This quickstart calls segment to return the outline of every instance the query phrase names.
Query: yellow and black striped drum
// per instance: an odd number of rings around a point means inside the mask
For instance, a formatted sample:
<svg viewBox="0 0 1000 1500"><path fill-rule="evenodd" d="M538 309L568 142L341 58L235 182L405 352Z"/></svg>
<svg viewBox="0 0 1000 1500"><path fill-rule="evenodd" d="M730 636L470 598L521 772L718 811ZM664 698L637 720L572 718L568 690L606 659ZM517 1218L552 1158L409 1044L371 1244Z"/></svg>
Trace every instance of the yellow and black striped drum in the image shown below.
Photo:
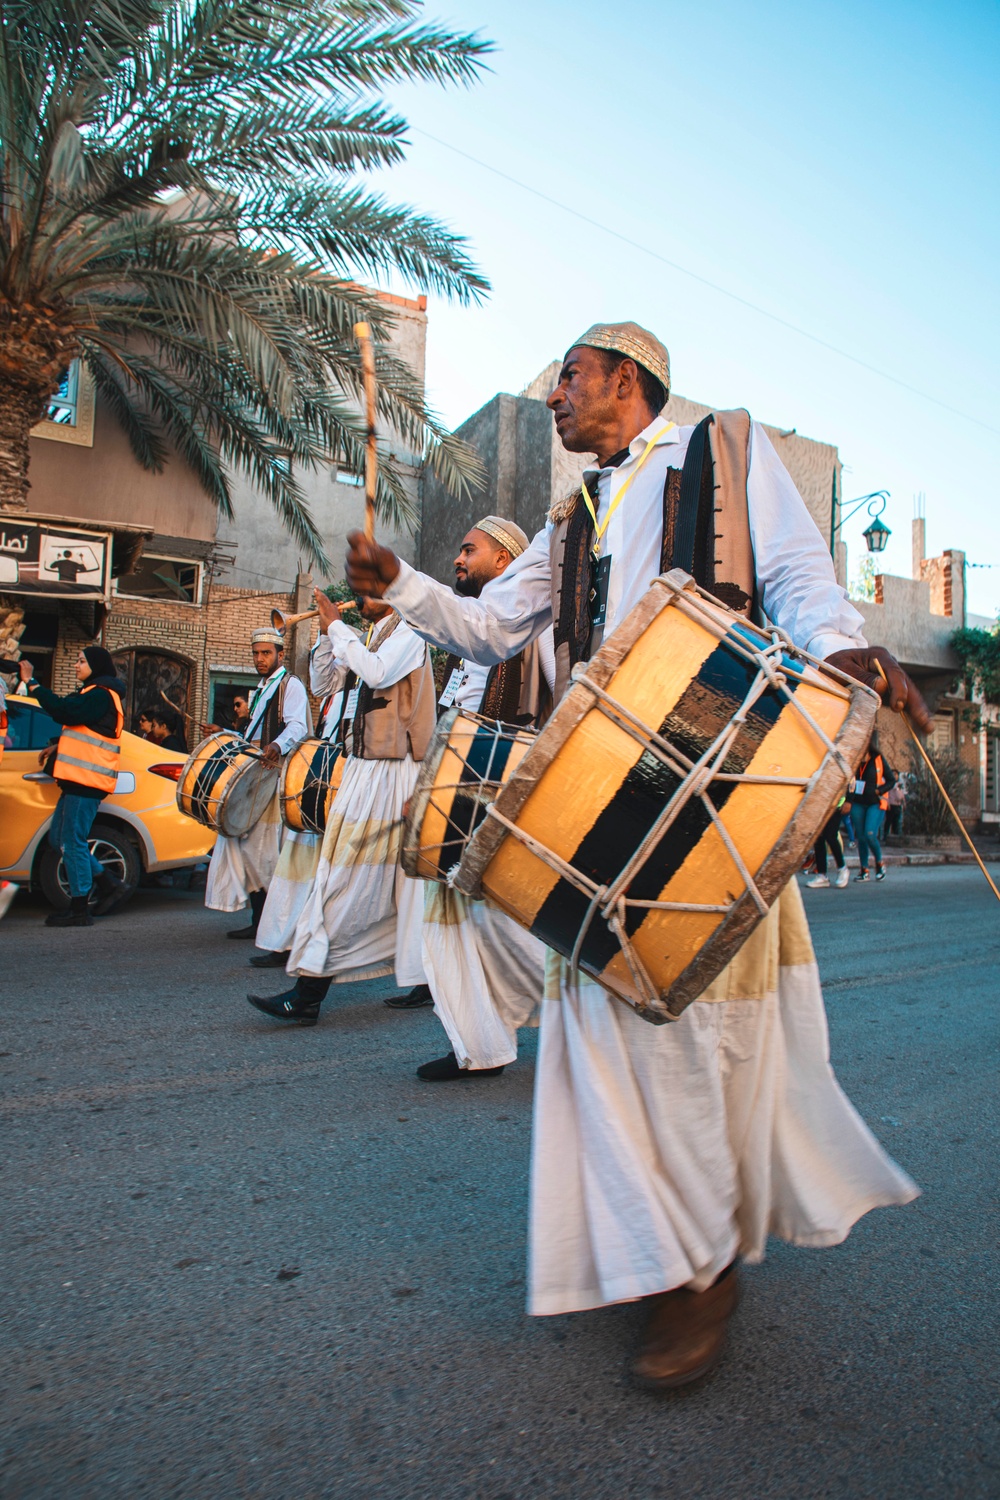
<svg viewBox="0 0 1000 1500"><path fill-rule="evenodd" d="M224 730L213 733L197 745L188 758L178 783L176 798L179 811L226 837L241 838L253 829L273 797L278 784L279 768L265 765L259 752L234 732Z"/></svg>
<svg viewBox="0 0 1000 1500"><path fill-rule="evenodd" d="M699 589L686 573L677 570L655 580L647 594L589 662L575 668L571 687L494 802L464 853L454 884L469 895L485 897L652 1022L672 1020L717 977L776 899L831 814L870 736L878 704L875 693L797 650L782 633L761 631Z"/></svg>
<svg viewBox="0 0 1000 1500"><path fill-rule="evenodd" d="M485 816L486 809L536 739L536 733L455 708L442 715L421 766L421 770L409 804L401 860L405 874L446 883L450 871L458 865L468 841Z"/></svg>
<svg viewBox="0 0 1000 1500"><path fill-rule="evenodd" d="M300 742L287 756L282 770L280 790L281 815L284 825L292 831L320 834L325 831L328 811L342 778L344 758L339 745L324 739L309 738Z"/></svg>

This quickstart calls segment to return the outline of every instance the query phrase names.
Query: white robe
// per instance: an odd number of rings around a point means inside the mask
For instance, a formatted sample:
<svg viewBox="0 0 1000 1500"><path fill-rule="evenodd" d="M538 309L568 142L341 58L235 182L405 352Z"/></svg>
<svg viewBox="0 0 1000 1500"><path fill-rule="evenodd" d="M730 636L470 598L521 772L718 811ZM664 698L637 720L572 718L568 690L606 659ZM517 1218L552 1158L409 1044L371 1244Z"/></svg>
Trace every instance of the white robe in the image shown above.
<svg viewBox="0 0 1000 1500"><path fill-rule="evenodd" d="M292 975L326 976L338 984L385 976L396 970L399 984L423 983L423 969L412 945L414 905L423 901L423 882L408 880L399 863L403 830L402 810L416 783L420 765L408 756L400 760L366 760L352 755L347 758L341 785L330 809L315 879L295 928L287 970ZM389 687L423 664L425 644L402 623L373 652L366 649L339 621L328 632L338 660L371 685Z"/></svg>
<svg viewBox="0 0 1000 1500"><path fill-rule="evenodd" d="M787 952L740 994L732 987L747 964L742 953L678 1022L655 1028L563 960L554 958L542 1013L536 1081L531 1185L529 1309L535 1313L562 1313L691 1285L703 1289L738 1251L759 1259L768 1231L801 1244L838 1244L859 1217L876 1205L910 1201L919 1190L883 1151L838 1088L830 1068L821 989L797 890L790 886L754 937L774 958L789 929ZM766 615L817 657L863 644L861 617L837 585L829 552L764 430L752 424L748 500L759 592ZM487 601L461 599L404 563L386 597L426 639L483 662L506 659L552 622L548 525L496 582ZM658 442L601 536L601 552L611 558L605 639L642 597L659 568L665 469L682 467L691 432L657 419L629 445L629 457L619 468L590 471L589 486L602 522L651 436Z"/></svg>
<svg viewBox="0 0 1000 1500"><path fill-rule="evenodd" d="M543 985L546 951L543 944L497 909L433 882L427 882L421 922L422 961L434 1002L435 1011L446 1032L453 1053L461 1069L475 1070L503 1066L517 1059L517 1028L537 1025ZM464 663L465 676L453 699L456 707L478 713L490 670L471 661ZM542 669L551 691L554 679L554 653L551 627L539 639ZM491 582L480 597L489 597Z"/></svg>
<svg viewBox="0 0 1000 1500"><path fill-rule="evenodd" d="M280 855L269 885L256 939L258 948L281 953L290 948L295 929L312 887L320 860L322 836L314 833L285 829ZM333 646L324 632L310 652L310 687L315 698L330 699L318 729L321 739L332 740L337 736L344 702L343 688L348 674L347 667L336 661Z"/></svg>

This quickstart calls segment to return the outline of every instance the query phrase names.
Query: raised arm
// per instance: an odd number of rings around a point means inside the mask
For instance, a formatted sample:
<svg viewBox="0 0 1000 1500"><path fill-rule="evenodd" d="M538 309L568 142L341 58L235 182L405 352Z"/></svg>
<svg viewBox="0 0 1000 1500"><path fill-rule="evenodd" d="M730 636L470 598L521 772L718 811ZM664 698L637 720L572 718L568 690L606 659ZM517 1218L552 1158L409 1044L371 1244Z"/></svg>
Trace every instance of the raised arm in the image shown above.
<svg viewBox="0 0 1000 1500"><path fill-rule="evenodd" d="M370 687L391 686L421 666L426 648L423 640L402 621L374 653L367 649L341 620L330 625L329 634L338 661L348 667L363 682Z"/></svg>
<svg viewBox="0 0 1000 1500"><path fill-rule="evenodd" d="M387 548L366 542L362 533L356 531L348 536L347 575L350 585L360 593L383 597L396 608L413 630L430 643L486 665L509 659L539 635L551 621L550 559L547 533L543 528L522 555L477 599L457 597L450 589L410 567Z"/></svg>

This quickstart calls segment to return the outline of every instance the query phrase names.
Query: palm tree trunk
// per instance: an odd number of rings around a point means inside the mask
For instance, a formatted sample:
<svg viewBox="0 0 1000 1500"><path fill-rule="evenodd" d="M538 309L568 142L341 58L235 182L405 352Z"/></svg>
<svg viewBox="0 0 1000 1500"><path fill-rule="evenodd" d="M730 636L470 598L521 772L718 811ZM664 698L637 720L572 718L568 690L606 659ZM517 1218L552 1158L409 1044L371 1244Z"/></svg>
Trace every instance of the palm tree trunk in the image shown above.
<svg viewBox="0 0 1000 1500"><path fill-rule="evenodd" d="M0 377L0 510L23 510L27 508L29 449L29 436L31 429L38 421L38 396L23 385Z"/></svg>

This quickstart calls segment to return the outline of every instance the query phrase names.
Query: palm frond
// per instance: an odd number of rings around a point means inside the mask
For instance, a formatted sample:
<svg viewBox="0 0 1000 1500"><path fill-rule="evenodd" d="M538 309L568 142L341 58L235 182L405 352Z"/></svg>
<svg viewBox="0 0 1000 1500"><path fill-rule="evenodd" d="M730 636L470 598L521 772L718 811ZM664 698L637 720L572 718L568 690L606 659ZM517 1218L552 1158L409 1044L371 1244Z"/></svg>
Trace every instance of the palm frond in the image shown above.
<svg viewBox="0 0 1000 1500"><path fill-rule="evenodd" d="M48 381L75 347L93 372L99 398L120 423L139 464L156 471L178 454L224 514L232 514L230 471L244 471L313 560L327 566L321 538L298 476L334 464L360 472L366 434L360 414L360 368L352 325L369 321L378 349L379 413L389 436L380 448L379 512L396 525L413 524L409 485L413 466L424 458L457 492L481 482L479 460L436 419L413 372L390 351L394 315L364 283L391 273L468 303L489 292L463 238L429 216L388 202L363 186L363 173L399 162L405 148L406 121L383 102L379 91L403 83L468 84L478 77L492 48L482 37L423 22L417 0L8 0L0 17L0 304L25 308L51 346L37 352L38 381Z"/></svg>

